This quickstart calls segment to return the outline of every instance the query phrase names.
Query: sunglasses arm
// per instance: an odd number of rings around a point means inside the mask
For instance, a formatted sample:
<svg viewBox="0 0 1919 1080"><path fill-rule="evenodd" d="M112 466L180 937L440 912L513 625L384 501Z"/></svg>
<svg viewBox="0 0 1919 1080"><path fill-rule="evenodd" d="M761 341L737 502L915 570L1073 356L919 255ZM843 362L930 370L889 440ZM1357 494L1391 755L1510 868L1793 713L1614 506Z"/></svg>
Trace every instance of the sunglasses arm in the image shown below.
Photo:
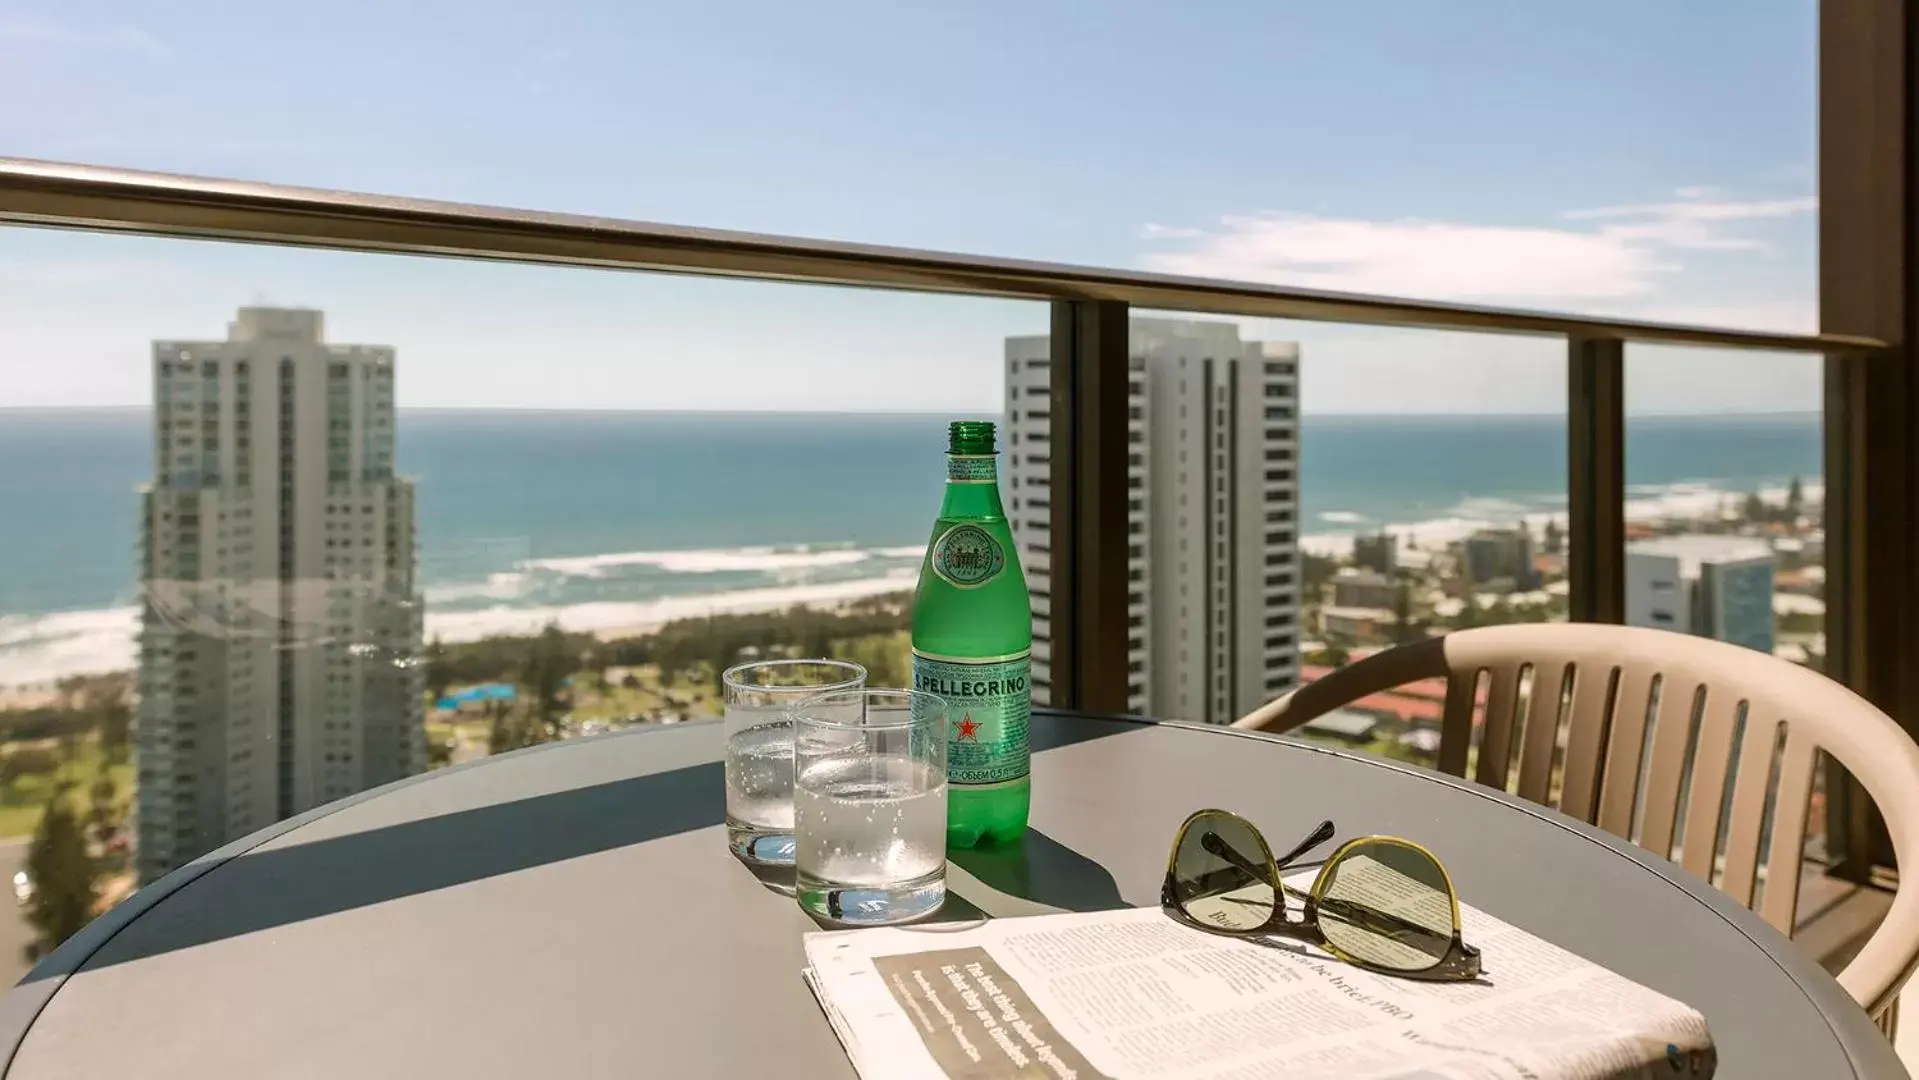
<svg viewBox="0 0 1919 1080"><path fill-rule="evenodd" d="M1331 840L1335 832L1334 822L1329 819L1323 821L1303 840L1291 850L1275 860L1275 869L1283 870L1309 852Z"/></svg>
<svg viewBox="0 0 1919 1080"><path fill-rule="evenodd" d="M1267 868L1258 865L1243 853L1238 851L1215 832L1209 830L1202 836L1201 845L1211 853L1231 863L1237 868L1257 879L1266 880ZM1282 870L1302 856L1331 839L1335 830L1333 821L1326 819L1309 836L1284 856L1273 863L1273 869ZM1269 883L1283 891L1297 896L1302 894L1277 878Z"/></svg>

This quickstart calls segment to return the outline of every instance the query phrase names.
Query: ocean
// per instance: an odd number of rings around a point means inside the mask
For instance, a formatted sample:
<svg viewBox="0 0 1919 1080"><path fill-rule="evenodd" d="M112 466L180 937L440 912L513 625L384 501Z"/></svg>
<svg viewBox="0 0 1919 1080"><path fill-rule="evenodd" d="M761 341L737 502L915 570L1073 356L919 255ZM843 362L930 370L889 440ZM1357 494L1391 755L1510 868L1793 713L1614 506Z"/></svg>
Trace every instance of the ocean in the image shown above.
<svg viewBox="0 0 1919 1080"><path fill-rule="evenodd" d="M535 629L550 617L582 630L644 625L679 616L821 602L911 585L941 492L945 418L931 415L576 412L401 410L398 467L416 481L420 571L431 633L454 639ZM0 686L129 663L136 574L137 486L151 476L150 417L145 410L0 410ZM1456 529L1564 510L1566 424L1561 416L1307 416L1302 419L1301 522L1311 544L1390 524ZM1818 415L1784 415L1636 417L1628 422L1628 493L1644 505L1750 491L1822 474Z"/></svg>

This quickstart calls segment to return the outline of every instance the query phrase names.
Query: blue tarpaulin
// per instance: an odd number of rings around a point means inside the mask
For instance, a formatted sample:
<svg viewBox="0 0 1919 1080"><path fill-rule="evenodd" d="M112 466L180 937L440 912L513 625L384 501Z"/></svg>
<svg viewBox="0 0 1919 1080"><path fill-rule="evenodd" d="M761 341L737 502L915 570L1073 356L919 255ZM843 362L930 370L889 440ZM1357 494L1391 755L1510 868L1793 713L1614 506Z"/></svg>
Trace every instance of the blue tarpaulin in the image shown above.
<svg viewBox="0 0 1919 1080"><path fill-rule="evenodd" d="M438 701L437 708L442 711L455 711L464 703L479 701L511 701L517 697L517 688L510 684L491 683L468 687L449 694Z"/></svg>

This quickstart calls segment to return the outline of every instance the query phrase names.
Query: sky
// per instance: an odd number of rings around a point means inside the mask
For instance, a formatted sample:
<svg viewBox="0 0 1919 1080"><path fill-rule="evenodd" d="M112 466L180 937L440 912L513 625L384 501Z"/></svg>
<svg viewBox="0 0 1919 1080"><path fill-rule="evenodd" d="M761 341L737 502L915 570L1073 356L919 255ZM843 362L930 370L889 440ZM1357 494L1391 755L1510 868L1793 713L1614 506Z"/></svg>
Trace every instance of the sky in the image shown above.
<svg viewBox="0 0 1919 1080"><path fill-rule="evenodd" d="M664 4L633 0L275 3L252 0L0 0L0 155L58 160L1543 310L1795 331L1816 329L1816 0L1316 0L1101 0L905 0ZM740 409L997 410L1004 337L1045 331L1043 304L0 228L0 406L139 405L148 399L150 341L220 337L235 307L256 302L325 308L331 339L396 347L401 405ZM1301 341L1303 408L1323 412L1538 412L1564 409L1564 347L1552 339L1248 321L1247 336ZM1631 349L1627 401L1633 412L1802 411L1819 405L1816 357Z"/></svg>

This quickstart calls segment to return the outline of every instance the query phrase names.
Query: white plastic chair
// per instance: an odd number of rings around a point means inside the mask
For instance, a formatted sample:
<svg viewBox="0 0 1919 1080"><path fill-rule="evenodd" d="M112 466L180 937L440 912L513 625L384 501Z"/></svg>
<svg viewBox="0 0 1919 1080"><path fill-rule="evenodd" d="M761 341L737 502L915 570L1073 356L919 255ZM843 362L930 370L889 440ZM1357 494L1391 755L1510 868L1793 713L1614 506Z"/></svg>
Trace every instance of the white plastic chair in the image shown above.
<svg viewBox="0 0 1919 1080"><path fill-rule="evenodd" d="M1518 796L1553 807L1672 859L1682 790L1688 790L1679 863L1700 878L1713 879L1728 785L1731 789L1718 887L1790 936L1794 927L1808 810L1819 750L1838 760L1865 787L1884 817L1897 863L1914 881L1902 881L1882 922L1837 980L1891 1034L1898 991L1919 964L1919 746L1886 714L1835 681L1763 653L1708 639L1659 630L1559 622L1476 628L1375 654L1272 701L1235 722L1236 727L1284 733L1336 708L1416 680L1443 677L1447 683L1438 768L1459 777L1466 774L1480 679L1486 677L1484 718L1473 779L1505 790L1516 757ZM1556 791L1552 773L1563 747L1563 767ZM1522 676L1530 673L1530 691L1521 697Z"/></svg>

